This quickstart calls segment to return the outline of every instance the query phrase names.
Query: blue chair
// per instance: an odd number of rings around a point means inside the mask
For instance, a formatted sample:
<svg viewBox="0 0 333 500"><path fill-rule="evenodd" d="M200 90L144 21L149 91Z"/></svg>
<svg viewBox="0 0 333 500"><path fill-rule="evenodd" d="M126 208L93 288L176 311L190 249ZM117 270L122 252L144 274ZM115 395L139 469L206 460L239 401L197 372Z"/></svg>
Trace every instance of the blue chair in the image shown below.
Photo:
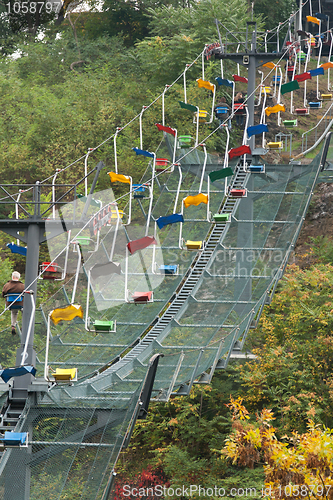
<svg viewBox="0 0 333 500"><path fill-rule="evenodd" d="M229 108L226 106L219 106L215 108L215 113L217 118L221 117L218 115L224 115L228 114Z"/></svg>
<svg viewBox="0 0 333 500"><path fill-rule="evenodd" d="M144 198L145 196L145 186L144 186L140 184L133 184L132 187L134 191L133 196L135 198Z"/></svg>
<svg viewBox="0 0 333 500"><path fill-rule="evenodd" d="M13 310L16 309L21 310L23 307L23 296L19 294L7 294L5 297L8 303L9 301L9 303L13 302L13 304L9 306L9 310Z"/></svg>
<svg viewBox="0 0 333 500"><path fill-rule="evenodd" d="M176 265L162 265L159 268L159 272L160 270L161 274L170 275L174 275L178 274L178 266Z"/></svg>
<svg viewBox="0 0 333 500"><path fill-rule="evenodd" d="M5 431L4 436L3 438L0 438L0 442L1 442L5 445L3 446L12 447L27 447L28 445L28 433L26 432L19 433L10 431Z"/></svg>

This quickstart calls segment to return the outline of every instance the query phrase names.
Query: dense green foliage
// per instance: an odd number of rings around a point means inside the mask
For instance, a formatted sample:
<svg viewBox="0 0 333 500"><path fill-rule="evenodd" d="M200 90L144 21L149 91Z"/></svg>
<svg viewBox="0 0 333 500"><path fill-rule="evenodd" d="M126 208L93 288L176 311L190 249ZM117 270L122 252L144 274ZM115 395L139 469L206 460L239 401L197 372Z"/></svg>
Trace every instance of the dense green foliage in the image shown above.
<svg viewBox="0 0 333 500"><path fill-rule="evenodd" d="M274 427L278 438L293 431L306 432L308 419L332 427L333 386L331 369L333 362L333 343L331 334L333 317L333 296L331 288L333 269L331 265L319 263L309 269L301 270L295 265L289 267L271 306L265 308L258 328L251 331L246 346L257 355L257 360L245 364L233 362L225 372L215 373L211 389L194 387L189 398L175 398L165 405L152 405L148 420L138 422L130 447L119 466L120 477L116 491L121 494L121 485L127 484L133 473L148 465L158 471L162 471L171 487L176 487L181 484L200 484L209 487L216 485L225 488L241 484L259 490L264 482L262 465L266 462L256 452L250 453L251 446L255 448L255 426L245 427L253 442L249 448L233 448L232 441L226 454L221 455L220 451L231 435L231 419L227 408L230 396L235 399L241 394L245 406L253 413L253 418L266 408L270 409L275 418ZM226 460L226 456L237 457L233 465ZM242 435L239 439L239 445L247 438ZM246 468L255 466L253 472ZM148 458L142 463L142 456Z"/></svg>

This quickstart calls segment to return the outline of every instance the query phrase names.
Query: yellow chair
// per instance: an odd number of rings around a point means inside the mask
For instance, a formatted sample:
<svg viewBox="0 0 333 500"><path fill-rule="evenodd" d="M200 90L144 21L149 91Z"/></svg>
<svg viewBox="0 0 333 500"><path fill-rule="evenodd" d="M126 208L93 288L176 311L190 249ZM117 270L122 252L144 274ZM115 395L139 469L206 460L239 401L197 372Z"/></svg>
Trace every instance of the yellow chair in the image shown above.
<svg viewBox="0 0 333 500"><path fill-rule="evenodd" d="M80 305L72 304L67 306L58 308L51 311L49 315L52 322L56 325L61 321L70 321L77 317L81 319L83 319L84 313L82 308Z"/></svg>
<svg viewBox="0 0 333 500"><path fill-rule="evenodd" d="M208 112L205 110L199 110L199 123L206 123L208 115Z"/></svg>
<svg viewBox="0 0 333 500"><path fill-rule="evenodd" d="M283 147L283 142L281 141L277 141L279 142L271 142L267 143L267 145L268 149L273 150L281 150Z"/></svg>
<svg viewBox="0 0 333 500"><path fill-rule="evenodd" d="M271 87L269 86L264 86L263 88L262 86L261 93L264 94L270 94L271 92Z"/></svg>
<svg viewBox="0 0 333 500"><path fill-rule="evenodd" d="M114 222L117 221L117 211L115 210L111 210L111 213L110 222ZM121 220L124 216L124 214L123 210L118 210L119 217Z"/></svg>
<svg viewBox="0 0 333 500"><path fill-rule="evenodd" d="M65 369L60 368L56 368L56 372L52 374L52 375L57 382L60 381L65 381L69 382L78 380L77 379L77 368Z"/></svg>
<svg viewBox="0 0 333 500"><path fill-rule="evenodd" d="M185 244L187 249L190 250L197 250L202 248L202 241L195 241L187 240Z"/></svg>

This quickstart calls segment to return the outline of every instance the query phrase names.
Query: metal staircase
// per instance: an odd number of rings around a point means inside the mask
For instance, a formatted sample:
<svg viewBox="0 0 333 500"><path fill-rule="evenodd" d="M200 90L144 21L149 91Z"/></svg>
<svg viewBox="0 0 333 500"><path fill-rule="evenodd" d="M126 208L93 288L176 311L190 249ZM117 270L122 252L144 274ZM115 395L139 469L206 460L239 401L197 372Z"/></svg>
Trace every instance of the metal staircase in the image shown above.
<svg viewBox="0 0 333 500"><path fill-rule="evenodd" d="M28 395L28 391L23 391L27 393L23 395L21 390L19 394L14 393L10 390L8 398L1 411L0 416L0 433L7 431L14 431L24 409Z"/></svg>

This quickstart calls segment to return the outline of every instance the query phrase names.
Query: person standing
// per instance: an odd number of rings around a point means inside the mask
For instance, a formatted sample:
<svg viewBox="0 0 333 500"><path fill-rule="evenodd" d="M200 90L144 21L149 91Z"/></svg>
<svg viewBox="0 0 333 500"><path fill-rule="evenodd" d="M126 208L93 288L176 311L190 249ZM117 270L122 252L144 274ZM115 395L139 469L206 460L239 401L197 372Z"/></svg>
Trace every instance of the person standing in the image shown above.
<svg viewBox="0 0 333 500"><path fill-rule="evenodd" d="M9 294L21 294L24 290L24 284L20 280L21 274L15 270L12 274L12 279L7 282L3 287L2 294L2 298ZM19 308L15 308L11 309L11 325L12 335L16 335L16 329L15 329L17 321ZM10 306L13 303L6 301L6 307ZM23 301L19 303L23 305Z"/></svg>

